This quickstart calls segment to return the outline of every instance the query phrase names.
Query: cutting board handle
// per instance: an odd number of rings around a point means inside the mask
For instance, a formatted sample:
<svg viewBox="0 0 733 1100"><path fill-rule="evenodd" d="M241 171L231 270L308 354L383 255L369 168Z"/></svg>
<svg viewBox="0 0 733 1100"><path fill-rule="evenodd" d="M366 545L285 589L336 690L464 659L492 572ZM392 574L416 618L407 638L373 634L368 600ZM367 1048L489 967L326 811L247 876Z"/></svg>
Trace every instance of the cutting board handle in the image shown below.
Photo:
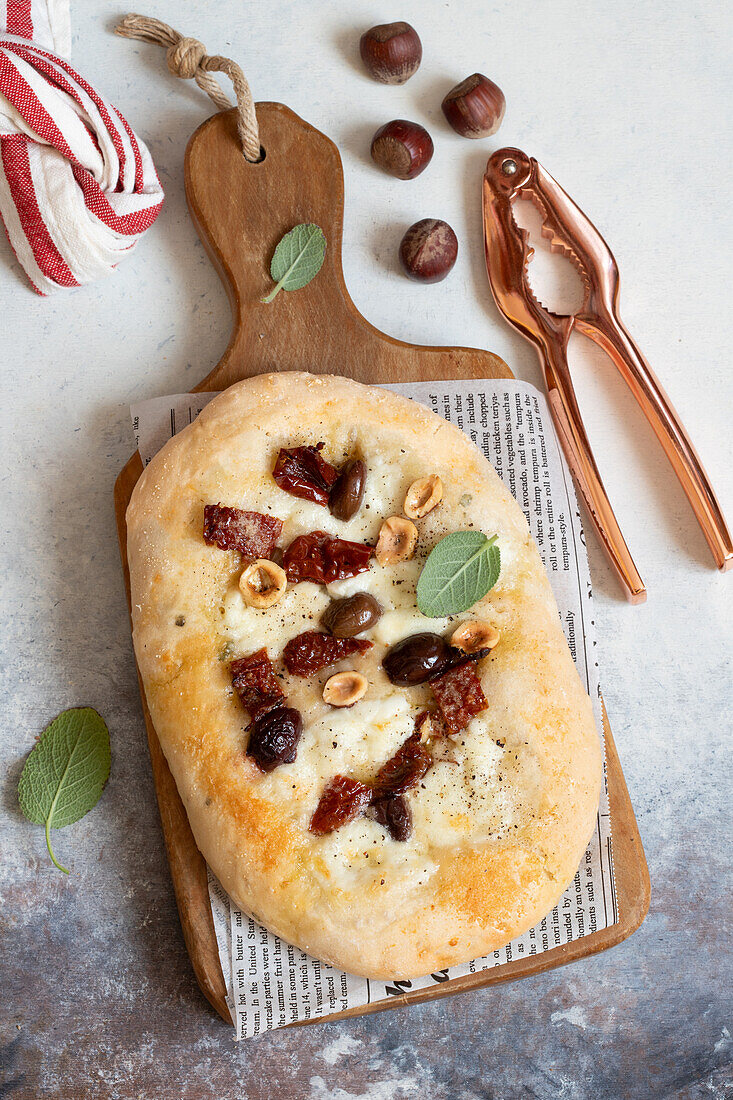
<svg viewBox="0 0 733 1100"><path fill-rule="evenodd" d="M264 159L258 165L247 162L241 153L234 110L215 115L198 128L188 144L185 161L186 194L193 222L228 292L232 307L234 326L230 343L218 367L196 388L222 387L254 373L295 369L347 375L367 383L434 378L507 377L511 374L502 360L489 352L470 349L425 347L395 340L370 325L355 308L344 283L341 258L344 200L343 172L340 155L333 142L281 103L259 103L256 108ZM300 222L314 222L322 228L327 240L325 262L319 274L302 290L279 293L269 305L259 299L273 287L268 268L275 247L283 235Z"/></svg>

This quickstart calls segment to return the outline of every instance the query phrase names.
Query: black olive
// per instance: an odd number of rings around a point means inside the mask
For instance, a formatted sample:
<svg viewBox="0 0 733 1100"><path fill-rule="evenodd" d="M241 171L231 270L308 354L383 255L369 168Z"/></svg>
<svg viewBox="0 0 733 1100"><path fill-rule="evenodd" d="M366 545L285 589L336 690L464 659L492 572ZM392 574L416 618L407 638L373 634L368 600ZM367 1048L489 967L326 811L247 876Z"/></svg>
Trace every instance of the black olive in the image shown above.
<svg viewBox="0 0 733 1100"><path fill-rule="evenodd" d="M278 706L259 715L252 724L247 753L263 771L268 772L281 764L293 762L296 758L297 747L302 731L302 717L296 709L283 706Z"/></svg>
<svg viewBox="0 0 733 1100"><path fill-rule="evenodd" d="M371 594L360 592L351 596L332 601L322 616L321 621L325 628L335 637L346 638L351 638L374 626L382 614L382 607Z"/></svg>
<svg viewBox="0 0 733 1100"><path fill-rule="evenodd" d="M376 799L368 809L368 816L387 829L393 839L397 841L406 841L412 833L412 816L409 806L403 796L397 795Z"/></svg>
<svg viewBox="0 0 733 1100"><path fill-rule="evenodd" d="M334 483L329 495L329 510L337 519L348 520L352 518L360 508L364 496L366 480L366 468L362 460L353 460L347 464Z"/></svg>
<svg viewBox="0 0 733 1100"><path fill-rule="evenodd" d="M412 686L424 683L442 674L451 664L451 649L446 641L439 635L429 632L425 632L407 637L394 645L383 658L383 666L388 677L393 684L401 686Z"/></svg>

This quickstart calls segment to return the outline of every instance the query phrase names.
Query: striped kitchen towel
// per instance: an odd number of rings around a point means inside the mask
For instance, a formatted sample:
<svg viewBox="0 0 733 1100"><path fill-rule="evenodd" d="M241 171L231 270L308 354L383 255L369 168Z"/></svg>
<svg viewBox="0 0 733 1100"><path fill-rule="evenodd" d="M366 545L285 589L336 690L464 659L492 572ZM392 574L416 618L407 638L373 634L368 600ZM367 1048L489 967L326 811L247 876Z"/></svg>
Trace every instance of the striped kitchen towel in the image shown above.
<svg viewBox="0 0 733 1100"><path fill-rule="evenodd" d="M150 153L120 113L79 75L64 58L70 51L69 0L0 0L0 213L12 247L35 289L42 295L59 288L80 286L110 272L154 221L161 208L163 193Z"/></svg>

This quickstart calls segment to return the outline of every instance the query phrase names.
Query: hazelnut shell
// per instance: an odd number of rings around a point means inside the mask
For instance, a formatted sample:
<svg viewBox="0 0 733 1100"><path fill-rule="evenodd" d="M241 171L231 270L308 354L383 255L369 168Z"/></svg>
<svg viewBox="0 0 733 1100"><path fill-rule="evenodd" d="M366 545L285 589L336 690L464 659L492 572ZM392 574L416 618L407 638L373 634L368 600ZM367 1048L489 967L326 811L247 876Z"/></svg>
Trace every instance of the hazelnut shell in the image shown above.
<svg viewBox="0 0 733 1100"><path fill-rule="evenodd" d="M467 138L478 139L492 135L499 127L503 119L506 105L505 98L500 88L483 74L475 73L454 87L443 99L442 110L448 122L457 133Z"/></svg>
<svg viewBox="0 0 733 1100"><path fill-rule="evenodd" d="M414 28L406 22L399 21L375 26L362 35L360 41L360 54L365 66L372 77L379 82L396 85L403 84L418 70L422 57L422 47L420 39Z"/></svg>
<svg viewBox="0 0 733 1100"><path fill-rule="evenodd" d="M400 244L399 254L404 271L411 279L422 282L433 283L441 281L449 274L455 263L458 251L458 243L455 233L447 223L438 219L424 219L410 226Z"/></svg>
<svg viewBox="0 0 733 1100"><path fill-rule="evenodd" d="M397 119L386 124L376 131L371 143L371 156L375 163L390 174L402 180L413 179L423 172L432 158L434 149L433 142L427 130L417 123L401 119Z"/></svg>

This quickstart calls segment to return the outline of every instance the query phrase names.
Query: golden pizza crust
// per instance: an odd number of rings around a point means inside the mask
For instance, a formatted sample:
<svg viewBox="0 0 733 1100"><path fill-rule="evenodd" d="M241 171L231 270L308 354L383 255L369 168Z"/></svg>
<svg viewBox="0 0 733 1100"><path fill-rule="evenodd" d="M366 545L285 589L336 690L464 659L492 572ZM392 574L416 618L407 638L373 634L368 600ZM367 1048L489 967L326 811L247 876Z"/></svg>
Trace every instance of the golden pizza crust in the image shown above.
<svg viewBox="0 0 733 1100"><path fill-rule="evenodd" d="M544 569L519 507L485 458L462 432L407 398L337 377L284 373L246 379L212 401L193 424L166 444L142 474L126 512L135 649L153 721L203 855L234 902L275 934L340 969L380 979L415 977L487 954L537 923L556 903L575 873L595 821L601 778L601 752L590 703L575 670ZM330 587L331 595L372 590L387 609L379 625L365 636L376 642L369 656L339 663L335 668L359 667L371 683L366 696L347 711L336 711L321 700L322 683L335 669L304 682L285 681L290 700L303 713L304 729L296 760L264 776L246 755L248 717L232 689L228 660L266 645L275 663L286 637L314 627L330 596L314 584L291 585L280 603L264 611L245 608L237 590L241 556L206 545L202 537L203 505L214 503L271 513L284 519L282 545L307 530L322 529L348 539L374 541L385 516L400 512L406 488L417 477L438 473L445 487L444 502L419 523L419 552L414 562L382 568L372 561L369 573ZM489 704L408 797L415 825L410 840L398 844L376 823L364 817L323 838L309 834L308 824L326 782L338 772L368 781L411 731L415 715L430 697L429 688L402 689L391 686L379 666L387 644L418 630L450 631L461 618L484 618L500 631L500 643L478 669ZM503 564L498 584L466 615L435 621L422 619L414 604L414 585L424 558L443 534L471 526L498 537ZM321 442L334 465L358 455L369 469L364 508L347 524L277 488L270 474L279 447Z"/></svg>

